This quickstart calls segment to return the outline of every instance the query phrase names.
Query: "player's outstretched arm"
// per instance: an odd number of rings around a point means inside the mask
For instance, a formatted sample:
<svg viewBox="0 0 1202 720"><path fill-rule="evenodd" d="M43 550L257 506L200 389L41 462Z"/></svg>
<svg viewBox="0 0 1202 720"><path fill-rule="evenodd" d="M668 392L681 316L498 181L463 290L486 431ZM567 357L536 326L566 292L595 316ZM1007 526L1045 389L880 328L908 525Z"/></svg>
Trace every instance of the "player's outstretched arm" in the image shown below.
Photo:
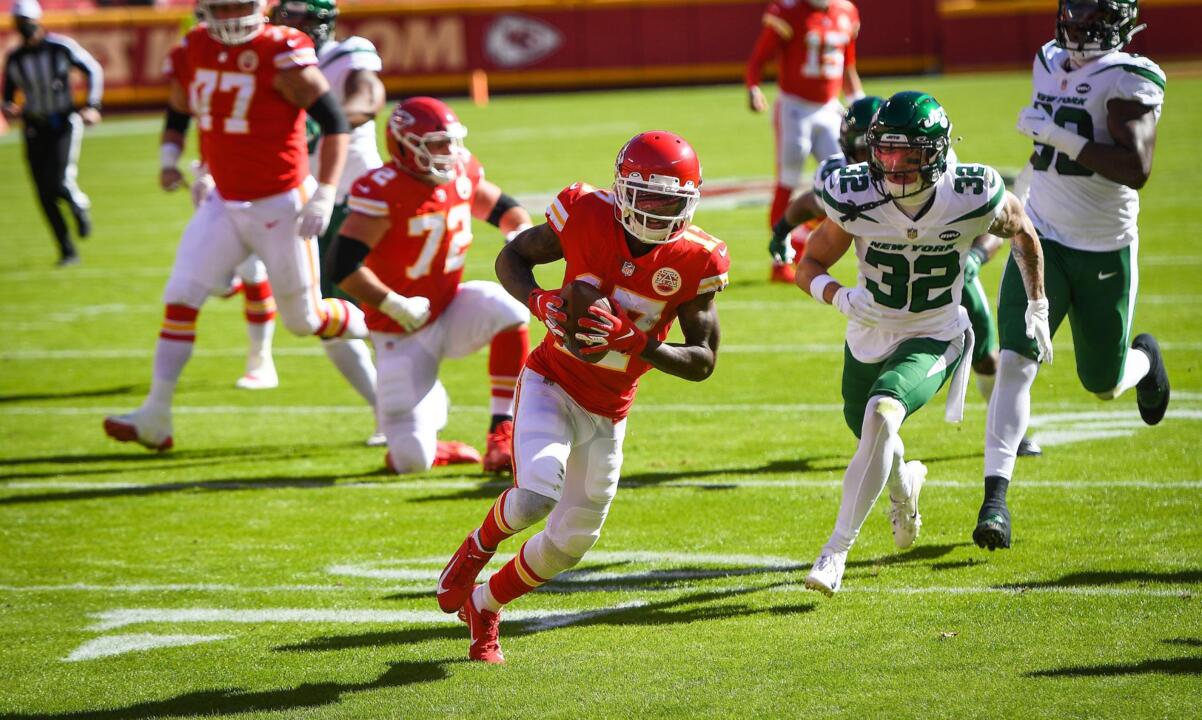
<svg viewBox="0 0 1202 720"><path fill-rule="evenodd" d="M832 221L826 219L808 236L805 254L798 267L795 282L800 289L811 295L819 289L814 286L815 280L821 279L823 283L818 301L830 304L835 294L842 286L829 275L829 271L848 250L854 237Z"/></svg>
<svg viewBox="0 0 1202 720"><path fill-rule="evenodd" d="M351 128L356 128L375 118L385 104L385 88L377 73L371 70L359 69L348 74L344 86L344 99L342 110Z"/></svg>
<svg viewBox="0 0 1202 720"><path fill-rule="evenodd" d="M1049 319L1049 304L1045 293L1043 269L1044 265L1042 250L1035 228L1024 210L1022 203L1011 192L1006 192L1002 210L989 229L989 233L1011 240L1011 253L1018 267L1028 299L1028 306L1025 317L1027 335L1037 342L1040 362L1052 363L1052 346Z"/></svg>
<svg viewBox="0 0 1202 720"><path fill-rule="evenodd" d="M714 291L699 295L678 308L677 317L685 340L682 344L662 343L653 338L648 338L640 357L662 372L687 380L698 382L706 379L714 372L720 336L720 328Z"/></svg>
<svg viewBox="0 0 1202 720"><path fill-rule="evenodd" d="M475 218L486 221L498 228L508 243L520 233L532 227L530 214L514 198L506 194L495 184L487 180L481 180L472 201L472 213Z"/></svg>

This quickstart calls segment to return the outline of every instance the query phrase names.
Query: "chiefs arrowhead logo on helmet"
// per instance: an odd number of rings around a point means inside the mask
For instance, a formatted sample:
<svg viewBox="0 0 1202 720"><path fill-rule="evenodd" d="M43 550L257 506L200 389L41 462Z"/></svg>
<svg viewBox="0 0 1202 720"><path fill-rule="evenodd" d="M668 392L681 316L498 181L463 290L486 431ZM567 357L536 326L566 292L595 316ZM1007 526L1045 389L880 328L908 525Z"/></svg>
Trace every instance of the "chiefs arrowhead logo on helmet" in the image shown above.
<svg viewBox="0 0 1202 720"><path fill-rule="evenodd" d="M417 176L428 176L441 184L454 180L468 153L463 142L467 131L450 108L442 101L429 97L414 97L402 101L394 110L388 122L387 145L392 161L401 168Z"/></svg>

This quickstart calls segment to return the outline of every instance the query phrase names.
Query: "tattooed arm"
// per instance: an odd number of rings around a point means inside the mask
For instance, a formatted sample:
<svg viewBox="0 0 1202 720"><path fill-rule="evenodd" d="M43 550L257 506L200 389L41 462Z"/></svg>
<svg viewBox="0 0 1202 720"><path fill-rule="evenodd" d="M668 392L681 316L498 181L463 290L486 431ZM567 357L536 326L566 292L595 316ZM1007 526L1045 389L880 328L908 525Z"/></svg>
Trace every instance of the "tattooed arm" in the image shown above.
<svg viewBox="0 0 1202 720"><path fill-rule="evenodd" d="M1004 238L1011 238L1011 253L1019 269L1029 301L1045 298L1043 275L1043 255L1034 226L1026 214L1020 201L1011 192L1006 192L1003 209L989 229L988 233Z"/></svg>

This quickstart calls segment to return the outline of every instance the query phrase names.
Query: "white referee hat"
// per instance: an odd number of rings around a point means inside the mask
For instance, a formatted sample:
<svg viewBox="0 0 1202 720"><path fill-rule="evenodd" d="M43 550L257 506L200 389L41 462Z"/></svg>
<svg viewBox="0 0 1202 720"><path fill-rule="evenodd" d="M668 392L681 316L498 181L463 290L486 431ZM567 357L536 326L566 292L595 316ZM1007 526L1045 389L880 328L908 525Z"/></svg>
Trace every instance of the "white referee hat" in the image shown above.
<svg viewBox="0 0 1202 720"><path fill-rule="evenodd" d="M15 17L20 17L32 20L37 20L41 18L42 14L42 8L37 0L17 0L13 3L12 14Z"/></svg>

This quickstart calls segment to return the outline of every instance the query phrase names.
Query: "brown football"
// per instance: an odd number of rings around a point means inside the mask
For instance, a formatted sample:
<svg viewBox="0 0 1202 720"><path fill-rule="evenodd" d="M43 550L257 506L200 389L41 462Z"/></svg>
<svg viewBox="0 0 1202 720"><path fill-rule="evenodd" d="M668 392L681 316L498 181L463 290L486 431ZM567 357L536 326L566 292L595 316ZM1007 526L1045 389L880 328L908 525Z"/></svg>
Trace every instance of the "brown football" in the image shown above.
<svg viewBox="0 0 1202 720"><path fill-rule="evenodd" d="M567 320L563 323L565 332L564 347L576 357L590 363L597 363L606 353L598 353L590 355L582 355L579 351L581 344L574 338L578 331L590 332L587 328L579 329L578 321L586 315L589 308L595 306L612 313L613 308L607 297L595 286L584 281L577 280L570 283L559 292L563 302L563 311L567 316Z"/></svg>

